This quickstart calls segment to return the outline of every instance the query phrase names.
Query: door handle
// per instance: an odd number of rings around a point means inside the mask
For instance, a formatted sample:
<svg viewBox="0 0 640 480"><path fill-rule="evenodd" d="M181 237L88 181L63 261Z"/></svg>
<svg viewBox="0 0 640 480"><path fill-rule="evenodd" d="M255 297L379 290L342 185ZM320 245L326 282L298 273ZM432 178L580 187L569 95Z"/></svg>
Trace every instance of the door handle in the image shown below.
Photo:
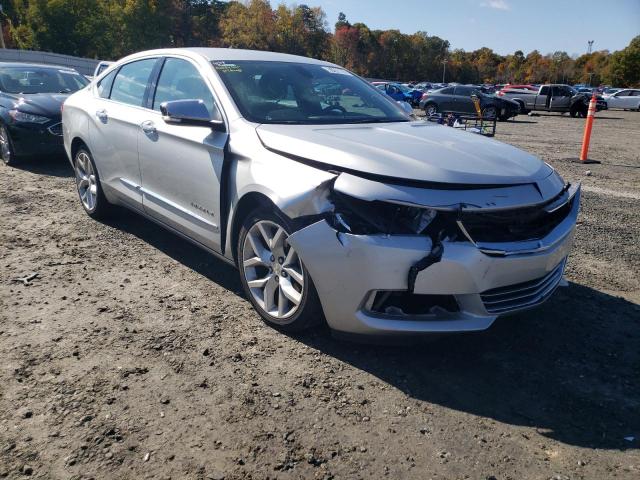
<svg viewBox="0 0 640 480"><path fill-rule="evenodd" d="M144 133L149 135L158 133L157 132L156 127L152 121L149 120L147 121L142 122L140 126Z"/></svg>
<svg viewBox="0 0 640 480"><path fill-rule="evenodd" d="M97 110L95 114L97 118L101 120L101 121L105 121L108 119L108 115L106 110L104 109L99 109L101 110Z"/></svg>

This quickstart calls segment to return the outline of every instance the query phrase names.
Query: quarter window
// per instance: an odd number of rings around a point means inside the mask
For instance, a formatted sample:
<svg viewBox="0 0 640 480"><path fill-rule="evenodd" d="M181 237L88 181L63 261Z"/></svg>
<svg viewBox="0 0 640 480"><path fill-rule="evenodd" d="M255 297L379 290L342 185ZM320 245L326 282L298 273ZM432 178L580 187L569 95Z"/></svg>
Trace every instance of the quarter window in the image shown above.
<svg viewBox="0 0 640 480"><path fill-rule="evenodd" d="M144 96L149 80L150 75L157 60L156 58L136 61L125 65L121 67L114 79L110 98L112 100L135 106L143 106Z"/></svg>
<svg viewBox="0 0 640 480"><path fill-rule="evenodd" d="M162 69L158 82L152 109L159 111L160 105L164 102L178 100L202 100L207 108L210 114L215 111L213 95L195 67L189 62L185 60L174 58L167 58Z"/></svg>
<svg viewBox="0 0 640 480"><path fill-rule="evenodd" d="M111 88L116 74L116 70L107 75L98 83L97 87L98 95L103 98L109 98Z"/></svg>

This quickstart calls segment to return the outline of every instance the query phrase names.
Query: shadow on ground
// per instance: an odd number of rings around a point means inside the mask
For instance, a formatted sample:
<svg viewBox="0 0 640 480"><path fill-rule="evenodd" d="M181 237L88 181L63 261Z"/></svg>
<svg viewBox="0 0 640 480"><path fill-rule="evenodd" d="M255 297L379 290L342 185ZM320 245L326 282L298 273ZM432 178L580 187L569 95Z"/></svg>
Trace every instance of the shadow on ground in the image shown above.
<svg viewBox="0 0 640 480"><path fill-rule="evenodd" d="M105 224L131 234L187 267L223 287L236 295L244 297L242 286L236 269L232 266L219 259L188 241L138 214L122 208L117 208L112 217L104 221Z"/></svg>
<svg viewBox="0 0 640 480"><path fill-rule="evenodd" d="M487 332L444 337L407 348L370 346L349 347L322 334L314 333L299 339L308 345L375 376L416 399L510 424L536 427L542 435L567 444L591 448L622 449L637 448L640 431L640 389L637 380L640 376L640 307L623 299L605 294L581 285L571 284L568 288L562 289L545 305L529 312L500 319ZM624 440L629 436L635 436L635 442Z"/></svg>
<svg viewBox="0 0 640 480"><path fill-rule="evenodd" d="M44 156L36 158L28 158L20 159L14 168L16 168L33 173L38 175L42 175L58 177L74 177L74 172L69 162L65 156L59 155L48 157Z"/></svg>

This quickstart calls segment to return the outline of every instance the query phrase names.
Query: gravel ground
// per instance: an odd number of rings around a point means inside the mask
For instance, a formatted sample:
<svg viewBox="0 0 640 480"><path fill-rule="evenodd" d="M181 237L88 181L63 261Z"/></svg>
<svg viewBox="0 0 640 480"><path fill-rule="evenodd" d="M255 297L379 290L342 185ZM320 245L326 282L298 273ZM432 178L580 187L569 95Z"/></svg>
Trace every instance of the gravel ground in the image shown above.
<svg viewBox="0 0 640 480"><path fill-rule="evenodd" d="M585 187L577 237L567 274L570 284L538 310L498 320L488 332L437 338L409 347L362 346L336 341L323 329L294 338L264 326L242 294L236 271L151 223L125 211L108 223L93 222L80 209L67 160L42 159L0 171L0 478L305 479L610 479L640 479L640 218L640 112L608 112L597 116L591 158L602 160L602 165L577 165L566 159L578 155L584 121L553 115L525 117L499 124L497 138L541 156L571 181L582 181ZM12 280L34 272L39 275L27 286Z"/></svg>

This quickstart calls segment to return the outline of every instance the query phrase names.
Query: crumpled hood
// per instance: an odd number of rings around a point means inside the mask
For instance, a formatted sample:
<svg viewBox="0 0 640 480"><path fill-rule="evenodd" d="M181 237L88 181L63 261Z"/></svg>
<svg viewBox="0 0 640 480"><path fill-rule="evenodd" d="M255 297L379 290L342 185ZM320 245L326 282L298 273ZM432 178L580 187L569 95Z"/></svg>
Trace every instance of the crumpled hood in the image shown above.
<svg viewBox="0 0 640 480"><path fill-rule="evenodd" d="M427 122L400 122L394 123L359 125L284 125L262 124L256 128L263 145L272 150L352 171L418 181L463 184L489 184L493 185L531 183L549 176L553 170L538 158L514 147L479 135Z"/></svg>
<svg viewBox="0 0 640 480"><path fill-rule="evenodd" d="M51 93L41 93L39 94L5 95L14 101L15 108L23 112L54 118L61 116L61 106L68 97L68 94Z"/></svg>

